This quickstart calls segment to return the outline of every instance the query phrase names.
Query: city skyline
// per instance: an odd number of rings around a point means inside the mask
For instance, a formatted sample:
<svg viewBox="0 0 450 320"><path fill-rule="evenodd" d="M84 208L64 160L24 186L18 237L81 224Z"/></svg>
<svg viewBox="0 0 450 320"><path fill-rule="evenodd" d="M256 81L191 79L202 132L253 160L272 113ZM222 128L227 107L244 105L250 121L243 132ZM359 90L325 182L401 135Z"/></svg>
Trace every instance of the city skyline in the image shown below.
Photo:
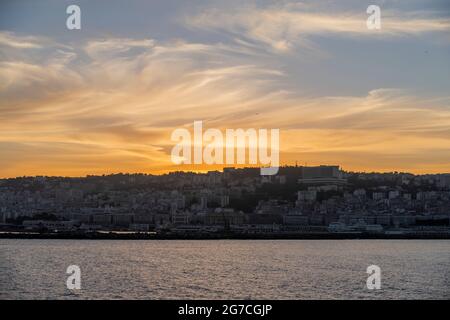
<svg viewBox="0 0 450 320"><path fill-rule="evenodd" d="M193 121L202 120L207 128L280 128L280 165L338 163L348 171L381 172L397 171L418 174L448 173L450 166L450 59L450 12L445 1L433 0L425 5L419 1L340 1L338 5L325 1L248 1L245 6L236 1L143 2L135 0L125 5L119 1L98 2L80 1L67 2L49 1L3 1L0 5L0 177L41 176L79 176L137 172L159 174L182 170L207 171L221 169L230 165L176 165L171 162L170 151L174 144L170 139L171 132L178 128L192 129ZM70 3L81 7L81 30L68 30L66 8ZM366 9L372 3L381 7L381 30L368 30Z"/></svg>
<svg viewBox="0 0 450 320"><path fill-rule="evenodd" d="M72 176L68 175L67 176L57 175L47 175L43 174L37 175L25 175L10 177L0 177L0 180L28 178L37 178L41 177L48 178L80 178L109 176L122 175L131 175L129 176L137 175L160 176L180 173L187 174L199 174L204 175L215 172L223 173L227 169L243 170L250 169L260 169L260 166L254 166L246 165L230 167L230 166L215 165L207 166L211 169L199 170L191 170L187 167L193 167L197 165L180 165L182 169L157 173L135 172L108 172L97 174L90 174L75 176L77 175ZM378 174L382 175L387 174L401 174L417 176L423 176L450 175L450 172L422 173L417 173L402 171L391 170L389 171L357 171L347 170L338 165L341 171L347 174ZM327 166L335 166L330 164L306 165L293 165L285 164L279 167L282 168L311 168ZM278 172L276 175L280 175Z"/></svg>
<svg viewBox="0 0 450 320"><path fill-rule="evenodd" d="M344 172L337 166L322 165L315 167L281 167L277 176L261 176L257 168L229 168L223 172L210 172L203 174L180 172L169 175L124 175L90 176L83 178L51 177L28 177L0 180L0 222L6 223L3 227L6 231L25 230L50 231L55 237L60 232L78 232L82 234L94 230L139 232L131 236L141 237L141 231L153 231L150 236L171 237L167 232L183 237L193 233L207 237L227 233L252 235L255 231L263 237L269 235L281 237L300 236L327 237L348 232L366 232L380 236L420 236L434 231L434 236L444 236L449 221L450 187L450 174L419 176L402 173L377 174Z"/></svg>

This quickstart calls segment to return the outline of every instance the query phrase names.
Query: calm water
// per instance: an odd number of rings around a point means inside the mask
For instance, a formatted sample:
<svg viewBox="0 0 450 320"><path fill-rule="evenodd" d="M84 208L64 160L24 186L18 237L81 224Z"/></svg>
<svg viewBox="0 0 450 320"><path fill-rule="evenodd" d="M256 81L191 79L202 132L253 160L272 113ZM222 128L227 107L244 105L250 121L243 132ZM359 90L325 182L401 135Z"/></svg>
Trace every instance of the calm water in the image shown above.
<svg viewBox="0 0 450 320"><path fill-rule="evenodd" d="M377 299L450 299L450 241L391 241L387 240L311 241L300 240L286 241L230 241L162 241L40 240L0 240L0 299L175 299L179 298L196 299ZM82 290L75 295L66 288L66 268L70 265L77 265L81 267ZM366 267L373 264L380 266L382 271L382 289L370 292L366 287Z"/></svg>

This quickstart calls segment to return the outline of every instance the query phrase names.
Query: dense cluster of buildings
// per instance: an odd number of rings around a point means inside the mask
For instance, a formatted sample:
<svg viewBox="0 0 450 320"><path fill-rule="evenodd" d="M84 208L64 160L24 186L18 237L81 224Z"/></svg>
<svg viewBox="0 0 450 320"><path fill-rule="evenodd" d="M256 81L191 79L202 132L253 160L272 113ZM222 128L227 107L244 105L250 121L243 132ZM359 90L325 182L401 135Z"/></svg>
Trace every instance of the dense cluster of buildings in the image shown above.
<svg viewBox="0 0 450 320"><path fill-rule="evenodd" d="M405 173L351 173L342 171L338 166L326 166L308 167L290 166L281 168L276 176L261 176L258 168L225 168L223 172L215 171L204 173L176 172L159 176L140 174L119 174L104 176L89 176L82 178L50 177L26 177L0 180L0 221L3 227L19 225L25 229L70 230L119 230L179 232L213 232L219 230L229 230L246 233L267 232L296 232L322 230L333 232L399 232L403 230L449 230L450 206L450 174L416 175Z"/></svg>

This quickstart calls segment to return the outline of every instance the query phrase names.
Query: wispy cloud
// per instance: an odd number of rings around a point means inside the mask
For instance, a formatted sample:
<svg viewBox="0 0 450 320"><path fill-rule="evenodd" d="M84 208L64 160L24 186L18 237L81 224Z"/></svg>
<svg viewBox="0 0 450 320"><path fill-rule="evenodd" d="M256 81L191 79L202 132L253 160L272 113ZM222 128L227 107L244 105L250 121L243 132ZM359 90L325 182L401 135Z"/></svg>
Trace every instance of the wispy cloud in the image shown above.
<svg viewBox="0 0 450 320"><path fill-rule="evenodd" d="M51 162L52 173L65 172L72 173L93 170L92 161L101 162L106 171L148 171L152 163L170 165L170 160L162 149L170 143L170 131L177 126L189 125L196 119L213 119L239 110L253 99L263 99L269 95L271 79L266 78L283 75L278 71L256 63L231 47L206 45L179 41L160 43L150 39L111 39L90 40L77 50L60 52L56 48L51 56L47 56L48 48L28 55L18 48L21 53L19 60L0 61L0 73L3 81L0 90L0 118L2 123L0 140L4 145L2 154L3 162L9 162L8 167L13 173L31 158L38 158L34 163L39 163L48 168ZM96 150L109 153L108 157L95 159ZM75 162L73 156L74 150L80 150ZM49 152L55 152L55 157L49 162ZM72 161L74 167L68 168L67 163ZM77 59L85 54L89 58ZM36 165L32 170L38 170L40 166ZM250 83L244 88L242 83ZM63 151L70 148L70 152Z"/></svg>
<svg viewBox="0 0 450 320"><path fill-rule="evenodd" d="M14 48L23 49L42 48L42 45L40 43L40 39L36 37L30 36L18 36L10 32L0 32L0 45Z"/></svg>
<svg viewBox="0 0 450 320"><path fill-rule="evenodd" d="M396 36L415 35L432 32L448 33L450 29L450 20L445 18L439 18L428 12L404 12L389 10L382 10L382 29L375 32L367 29L366 22L368 16L365 11L328 12L319 10L313 5L301 5L288 3L263 7L254 6L224 9L207 9L199 14L186 18L185 22L189 27L210 31L219 32L230 35L234 38L249 43L259 43L277 52L286 52L296 47L314 47L311 38L318 35L337 35L345 37L365 36L390 37Z"/></svg>
<svg viewBox="0 0 450 320"><path fill-rule="evenodd" d="M77 46L71 47L56 44L50 48L35 40L32 54L27 48L0 44L0 48L8 46L10 54L0 60L0 138L2 175L42 174L42 167L49 174L66 174L73 175L125 171L153 172L172 168L167 148L171 143L170 134L173 129L182 126L189 127L194 120L204 120L206 126L220 128L282 128L282 162L306 159L310 163L330 162L342 164L348 168L363 168L364 161L372 168L383 169L387 166L420 170L427 153L434 166L432 170L439 170L447 165L450 121L449 98L423 98L407 90L391 89L376 89L363 96L324 96L312 98L288 89L285 81L289 76L277 63L258 53L245 39L233 44L216 43L210 44L180 40L158 41L154 39L121 38L88 39ZM283 19L275 14L273 32L264 27L248 30L256 39L269 44L282 36L277 26ZM19 43L23 38L8 32L7 37L11 43ZM288 36L297 34L299 30L286 27ZM321 25L314 16L309 23ZM340 28L356 28L343 23ZM309 34L317 31L310 24ZM325 23L324 30L335 29Z"/></svg>

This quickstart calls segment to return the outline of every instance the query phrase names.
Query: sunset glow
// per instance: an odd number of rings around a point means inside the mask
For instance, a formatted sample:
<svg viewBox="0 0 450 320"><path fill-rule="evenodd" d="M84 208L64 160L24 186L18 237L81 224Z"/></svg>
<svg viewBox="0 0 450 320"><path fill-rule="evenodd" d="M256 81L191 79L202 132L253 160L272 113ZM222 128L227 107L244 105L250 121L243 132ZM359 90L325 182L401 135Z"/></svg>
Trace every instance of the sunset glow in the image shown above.
<svg viewBox="0 0 450 320"><path fill-rule="evenodd" d="M70 31L65 28L65 4L52 2L43 8L12 1L0 5L0 177L31 175L79 176L123 172L161 173L178 170L214 170L222 167L213 165L179 166L171 163L170 152L174 144L169 138L175 128L191 128L194 121L201 119L208 128L280 128L280 164L339 164L344 170L363 171L406 171L416 173L450 172L450 29L449 16L410 5L407 10L395 2L384 12L382 29L374 32L365 27L367 3L347 1L337 9L314 2L280 4L254 1L242 8L235 1L209 2L194 1L171 11L171 4L132 1L132 5L140 8L129 13L124 5L111 1L106 9L82 0L83 19L82 30Z"/></svg>

